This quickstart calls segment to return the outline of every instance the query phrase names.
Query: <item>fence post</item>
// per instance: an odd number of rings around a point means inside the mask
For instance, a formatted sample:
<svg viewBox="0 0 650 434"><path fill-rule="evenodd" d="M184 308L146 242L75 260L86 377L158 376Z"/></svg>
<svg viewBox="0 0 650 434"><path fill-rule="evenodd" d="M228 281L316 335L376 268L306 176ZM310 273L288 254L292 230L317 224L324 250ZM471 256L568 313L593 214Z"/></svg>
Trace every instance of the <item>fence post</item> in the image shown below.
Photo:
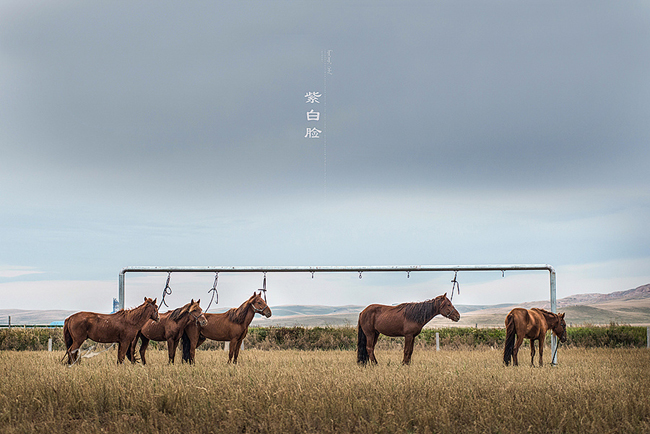
<svg viewBox="0 0 650 434"><path fill-rule="evenodd" d="M48 352L52 352L52 344L53 342L52 338L49 338L48 341Z"/></svg>
<svg viewBox="0 0 650 434"><path fill-rule="evenodd" d="M8 316L8 327L10 330L11 326L11 316Z"/></svg>
<svg viewBox="0 0 650 434"><path fill-rule="evenodd" d="M650 326L648 326L647 329L647 348L650 349Z"/></svg>
<svg viewBox="0 0 650 434"><path fill-rule="evenodd" d="M225 341L224 344L224 351L229 351L230 342L229 341ZM240 350L243 350L244 348L244 341L242 341L240 348Z"/></svg>
<svg viewBox="0 0 650 434"><path fill-rule="evenodd" d="M440 351L439 340L439 332L437 332L435 333L436 341L436 351Z"/></svg>

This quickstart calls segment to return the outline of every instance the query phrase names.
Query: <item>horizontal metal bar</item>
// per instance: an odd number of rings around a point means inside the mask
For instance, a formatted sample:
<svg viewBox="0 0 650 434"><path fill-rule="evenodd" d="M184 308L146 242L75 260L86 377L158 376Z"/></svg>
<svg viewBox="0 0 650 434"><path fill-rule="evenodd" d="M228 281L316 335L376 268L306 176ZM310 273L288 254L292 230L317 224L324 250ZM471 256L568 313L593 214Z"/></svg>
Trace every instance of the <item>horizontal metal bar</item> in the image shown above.
<svg viewBox="0 0 650 434"><path fill-rule="evenodd" d="M553 267L547 264L498 264L496 265L427 265L405 266L267 266L263 267L255 266L186 266L131 266L123 268L120 274L123 275L128 272L243 272L320 272L384 272L449 271L485 271L546 270L554 273Z"/></svg>

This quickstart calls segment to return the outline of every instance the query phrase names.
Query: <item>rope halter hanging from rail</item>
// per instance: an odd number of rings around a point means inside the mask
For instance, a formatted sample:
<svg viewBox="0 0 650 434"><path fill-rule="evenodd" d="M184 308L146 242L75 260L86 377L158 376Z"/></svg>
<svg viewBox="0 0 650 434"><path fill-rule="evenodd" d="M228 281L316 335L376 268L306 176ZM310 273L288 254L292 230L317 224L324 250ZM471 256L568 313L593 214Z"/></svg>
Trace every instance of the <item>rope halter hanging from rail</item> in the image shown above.
<svg viewBox="0 0 650 434"><path fill-rule="evenodd" d="M163 303L166 307L170 307L166 304L165 300L165 296L169 294L170 296L172 293L172 289L169 284L171 276L171 272L168 272L168 275L165 287L163 290L161 301L158 307L158 308L162 307Z"/></svg>
<svg viewBox="0 0 650 434"><path fill-rule="evenodd" d="M259 291L264 293L264 299L265 303L267 303L266 292L267 291L266 286L266 277L267 271L263 272L264 277L263 278L263 287L259 289Z"/></svg>
<svg viewBox="0 0 650 434"><path fill-rule="evenodd" d="M212 296L207 308L205 309L204 313L207 312L216 296L216 300L215 304L218 304L218 294L217 287L219 274L217 271L215 274L215 279L212 288L208 290L208 294L212 293Z"/></svg>
<svg viewBox="0 0 650 434"><path fill-rule="evenodd" d="M455 274L453 280L451 281L452 283L452 288L450 300L451 301L453 300L454 290L457 289L457 293L460 294L460 286L458 281L457 280L457 276L458 270L454 270Z"/></svg>

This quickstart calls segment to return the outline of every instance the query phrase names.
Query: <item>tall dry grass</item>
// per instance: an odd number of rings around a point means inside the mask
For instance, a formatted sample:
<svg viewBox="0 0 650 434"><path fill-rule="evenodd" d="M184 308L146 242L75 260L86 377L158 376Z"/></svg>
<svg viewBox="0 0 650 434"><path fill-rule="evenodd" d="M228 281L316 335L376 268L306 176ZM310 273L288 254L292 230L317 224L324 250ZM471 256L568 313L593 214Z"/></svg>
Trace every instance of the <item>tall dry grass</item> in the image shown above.
<svg viewBox="0 0 650 434"><path fill-rule="evenodd" d="M227 355L221 351L198 351L196 365L167 365L166 351L150 351L147 365L115 365L115 350L110 351L70 368L59 364L63 352L0 352L0 433L113 432L117 433L150 432L179 433L202 432L427 432L456 433L650 432L650 351L643 349L561 349L558 367L531 368L527 366L503 367L500 350L416 351L411 366L401 366L401 350L384 350L378 353L380 365L363 368L356 365L353 351L275 351L243 350L238 366L226 365Z"/></svg>

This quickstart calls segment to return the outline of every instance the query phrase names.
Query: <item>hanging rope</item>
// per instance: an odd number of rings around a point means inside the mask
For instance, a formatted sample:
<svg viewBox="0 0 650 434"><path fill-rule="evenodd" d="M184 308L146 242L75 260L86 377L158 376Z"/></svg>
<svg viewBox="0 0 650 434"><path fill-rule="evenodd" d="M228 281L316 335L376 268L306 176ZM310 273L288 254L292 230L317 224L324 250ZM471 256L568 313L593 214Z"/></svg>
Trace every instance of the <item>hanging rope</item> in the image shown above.
<svg viewBox="0 0 650 434"><path fill-rule="evenodd" d="M451 294L450 301L453 300L454 290L457 289L457 293L460 294L460 288L459 283L457 280L457 275L458 271L456 269L455 274L453 280L451 281L452 283L452 289Z"/></svg>
<svg viewBox="0 0 650 434"><path fill-rule="evenodd" d="M161 301L158 308L162 307L163 303L166 307L170 307L166 304L165 300L165 296L169 294L170 295L172 294L172 290L169 284L171 276L171 272L168 272L168 276L165 287L163 290Z"/></svg>
<svg viewBox="0 0 650 434"><path fill-rule="evenodd" d="M220 273L216 272L215 279L212 287L209 291L208 289L208 294L212 292L212 297L207 308L206 308L205 312L207 312L211 305L216 295L216 303L214 304L218 304L218 294L217 287L219 274Z"/></svg>
<svg viewBox="0 0 650 434"><path fill-rule="evenodd" d="M264 293L264 297L265 303L267 302L266 293L267 289L266 288L266 276L267 272L264 272L263 284L263 288L262 288L258 290Z"/></svg>
<svg viewBox="0 0 650 434"><path fill-rule="evenodd" d="M83 358L91 358L108 351L115 346L115 341L107 348L101 351L97 352L93 352L96 346L94 345L90 346L83 355L76 358L74 362L67 366L73 366ZM73 355L76 353L81 351L81 348L78 348L75 350L64 353L64 359L68 354Z"/></svg>

